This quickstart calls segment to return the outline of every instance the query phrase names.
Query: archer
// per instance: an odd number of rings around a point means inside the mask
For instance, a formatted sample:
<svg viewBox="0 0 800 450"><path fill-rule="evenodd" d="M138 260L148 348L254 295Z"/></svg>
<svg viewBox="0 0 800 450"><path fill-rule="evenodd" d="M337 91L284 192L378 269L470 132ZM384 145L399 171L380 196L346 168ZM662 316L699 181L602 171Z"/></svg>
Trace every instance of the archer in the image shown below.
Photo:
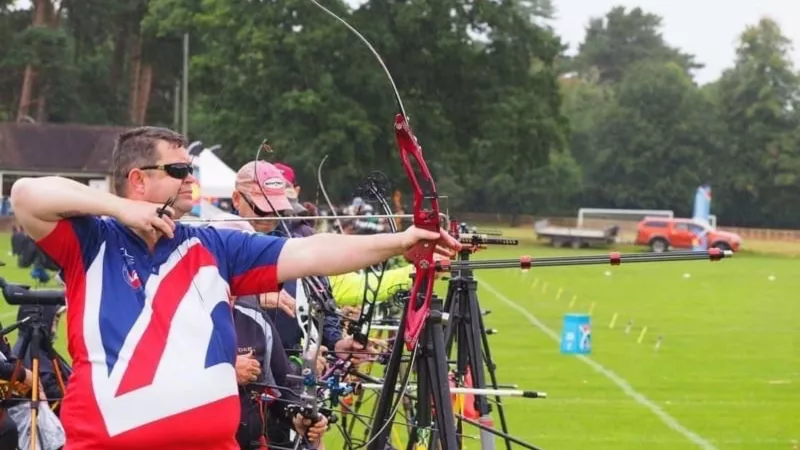
<svg viewBox="0 0 800 450"><path fill-rule="evenodd" d="M142 127L121 133L114 145L113 164L115 196L62 177L22 178L13 184L10 199L20 224L58 266L66 286L68 347L75 368L61 408L67 442L63 450L155 448L237 450L235 436L239 421L239 403L235 372L236 342L229 297L274 291L285 280L350 272L402 254L423 240L448 255L461 246L444 231L434 232L412 227L401 233L364 236L321 234L298 240L177 224L173 221L191 210L192 165L184 136L164 128Z"/></svg>

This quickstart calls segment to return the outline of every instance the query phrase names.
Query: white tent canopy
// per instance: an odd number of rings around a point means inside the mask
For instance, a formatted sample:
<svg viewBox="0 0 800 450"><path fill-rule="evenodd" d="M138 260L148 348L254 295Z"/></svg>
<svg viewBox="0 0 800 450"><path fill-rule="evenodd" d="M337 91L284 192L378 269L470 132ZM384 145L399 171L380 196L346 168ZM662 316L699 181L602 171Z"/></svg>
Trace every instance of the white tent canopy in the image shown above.
<svg viewBox="0 0 800 450"><path fill-rule="evenodd" d="M200 187L200 195L204 198L230 198L235 186L236 172L227 165L210 150L204 149L194 161Z"/></svg>

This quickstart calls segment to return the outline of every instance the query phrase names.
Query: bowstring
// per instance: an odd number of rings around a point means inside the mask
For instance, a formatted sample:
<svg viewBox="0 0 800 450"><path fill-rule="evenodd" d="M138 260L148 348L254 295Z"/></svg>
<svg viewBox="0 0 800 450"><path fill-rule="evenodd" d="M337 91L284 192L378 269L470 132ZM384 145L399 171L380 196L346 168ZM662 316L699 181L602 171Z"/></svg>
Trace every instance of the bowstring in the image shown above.
<svg viewBox="0 0 800 450"><path fill-rule="evenodd" d="M304 362L302 371L305 369L309 359L314 362L311 368L316 380L316 362L319 357L319 353L321 349L322 337L322 326L324 322L323 311L326 305L317 305L319 318L317 321L317 339L312 343L312 326L315 321L315 315L309 311L309 320L307 326L307 333L301 356ZM284 218L271 202L266 194L261 184L258 174L258 163L262 149L271 152L272 150L267 143L265 138L259 146L255 155L253 173L255 182L264 198L272 211L279 219ZM307 300L311 297L306 290L305 282L307 278L313 278L313 280L308 280L309 284L316 284L316 277L305 277L298 280L300 289L303 289ZM318 413L318 403L317 386L314 386L312 397L312 412ZM287 238L291 238L292 234L285 220L279 220L278 223L282 228ZM298 434L295 450L298 448L301 439L306 439ZM313 359L308 355L312 345L314 346ZM277 318L277 312L279 308L275 308L273 323ZM319 286L313 286L317 289L324 289L324 285ZM307 387L303 381L303 392ZM310 300L308 306L309 310L312 308ZM278 299L280 299L280 292L278 292ZM295 315L298 311L295 307Z"/></svg>
<svg viewBox="0 0 800 450"><path fill-rule="evenodd" d="M319 8L342 24L364 43L379 63L390 83L397 106L401 115L407 120L409 119L406 113L398 90L395 82L388 68L378 52L368 40L356 29L345 20L321 4L316 0L309 0ZM395 417L400 406L403 397L402 392L406 391L411 380L410 373L414 365L418 351L411 352L411 359L409 369L403 382L403 389L397 399L394 407L389 418ZM361 448L367 446L376 440L386 429L393 421L388 419L384 425L374 434L374 438L368 440Z"/></svg>

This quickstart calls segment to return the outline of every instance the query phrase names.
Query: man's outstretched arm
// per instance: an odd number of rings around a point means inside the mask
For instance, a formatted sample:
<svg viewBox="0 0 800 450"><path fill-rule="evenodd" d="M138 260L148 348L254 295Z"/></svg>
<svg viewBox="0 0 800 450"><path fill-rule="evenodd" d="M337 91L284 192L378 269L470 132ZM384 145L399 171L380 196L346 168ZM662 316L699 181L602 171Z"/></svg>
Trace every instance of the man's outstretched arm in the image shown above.
<svg viewBox="0 0 800 450"><path fill-rule="evenodd" d="M10 197L17 219L28 234L37 241L48 235L55 227L59 220L70 217L91 215L96 216L106 215L117 217L124 206L126 200L109 193L94 189L75 181L65 178L52 176L37 178L21 178L13 184Z"/></svg>
<svg viewBox="0 0 800 450"><path fill-rule="evenodd" d="M437 251L453 255L456 250L460 248L460 244L443 229L438 233L412 227L401 233L365 235L317 234L309 237L288 239L278 257L277 274L279 282L314 275L325 276L341 274L362 269L386 260L394 256L403 254L420 240L431 240L431 244L438 247Z"/></svg>

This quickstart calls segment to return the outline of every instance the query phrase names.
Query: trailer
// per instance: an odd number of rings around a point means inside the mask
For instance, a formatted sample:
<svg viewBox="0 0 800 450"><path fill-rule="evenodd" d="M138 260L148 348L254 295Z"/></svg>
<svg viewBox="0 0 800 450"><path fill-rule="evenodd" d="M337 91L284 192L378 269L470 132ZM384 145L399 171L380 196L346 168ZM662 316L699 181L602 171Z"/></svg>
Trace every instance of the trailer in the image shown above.
<svg viewBox="0 0 800 450"><path fill-rule="evenodd" d="M573 248L582 248L589 247L593 245L608 245L616 243L620 227L616 224L605 229L575 228L552 226L547 218L534 222L534 230L539 240L548 239L552 247L562 247L569 246Z"/></svg>

